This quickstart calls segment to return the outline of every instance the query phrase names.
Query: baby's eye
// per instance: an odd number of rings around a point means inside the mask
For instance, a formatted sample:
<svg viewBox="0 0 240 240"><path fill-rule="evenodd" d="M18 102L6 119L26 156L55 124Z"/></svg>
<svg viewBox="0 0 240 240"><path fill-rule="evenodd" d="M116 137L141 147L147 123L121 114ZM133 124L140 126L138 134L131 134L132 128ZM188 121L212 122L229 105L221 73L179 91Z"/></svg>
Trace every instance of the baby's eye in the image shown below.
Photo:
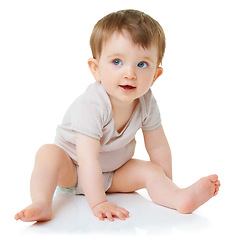
<svg viewBox="0 0 240 240"><path fill-rule="evenodd" d="M113 59L113 64L117 66L118 66L122 65L122 61L119 59L115 59L114 61Z"/></svg>
<svg viewBox="0 0 240 240"><path fill-rule="evenodd" d="M149 65L145 62L140 62L139 64L138 62L138 67L143 68L145 68Z"/></svg>

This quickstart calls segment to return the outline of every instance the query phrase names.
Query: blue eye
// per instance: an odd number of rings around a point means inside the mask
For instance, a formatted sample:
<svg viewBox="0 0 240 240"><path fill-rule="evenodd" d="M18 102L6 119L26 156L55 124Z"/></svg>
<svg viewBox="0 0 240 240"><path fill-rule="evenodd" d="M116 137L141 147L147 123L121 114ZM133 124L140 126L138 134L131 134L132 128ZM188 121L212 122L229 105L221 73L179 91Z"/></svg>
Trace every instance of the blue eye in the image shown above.
<svg viewBox="0 0 240 240"><path fill-rule="evenodd" d="M118 59L114 59L116 60L113 60L113 64L117 66L118 66L122 65L122 61Z"/></svg>
<svg viewBox="0 0 240 240"><path fill-rule="evenodd" d="M145 62L140 62L139 64L138 62L138 67L143 68L145 68L149 65Z"/></svg>

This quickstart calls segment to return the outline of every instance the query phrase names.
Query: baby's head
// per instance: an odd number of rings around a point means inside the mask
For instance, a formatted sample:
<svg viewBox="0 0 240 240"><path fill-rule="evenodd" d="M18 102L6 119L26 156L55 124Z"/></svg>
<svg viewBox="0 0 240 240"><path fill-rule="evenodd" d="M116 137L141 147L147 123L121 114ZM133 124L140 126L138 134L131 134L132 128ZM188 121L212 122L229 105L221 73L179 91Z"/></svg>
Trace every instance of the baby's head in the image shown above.
<svg viewBox="0 0 240 240"><path fill-rule="evenodd" d="M93 56L96 59L100 58L103 46L103 44L106 44L107 42L115 32L123 34L126 31L130 36L134 44L136 44L144 48L148 48L154 44L158 50L158 58L157 65L161 64L165 49L165 36L162 28L158 22L148 15L142 12L135 10L124 10L115 12L108 15L98 21L93 30L90 40L90 44Z"/></svg>

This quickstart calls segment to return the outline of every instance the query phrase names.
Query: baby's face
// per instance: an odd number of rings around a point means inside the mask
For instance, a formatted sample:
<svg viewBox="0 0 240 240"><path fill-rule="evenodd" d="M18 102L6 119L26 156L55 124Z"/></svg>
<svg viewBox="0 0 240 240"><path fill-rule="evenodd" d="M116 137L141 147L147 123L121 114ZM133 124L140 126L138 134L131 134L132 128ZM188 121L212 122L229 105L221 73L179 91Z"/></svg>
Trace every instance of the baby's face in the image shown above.
<svg viewBox="0 0 240 240"><path fill-rule="evenodd" d="M146 93L152 85L158 76L160 76L163 69L157 66L157 47L153 45L149 48L145 49L140 46L133 43L130 37L126 32L123 36L122 34L114 33L110 39L103 46L101 55L97 62L98 62L98 81L102 83L112 102L116 101L119 103L131 103Z"/></svg>

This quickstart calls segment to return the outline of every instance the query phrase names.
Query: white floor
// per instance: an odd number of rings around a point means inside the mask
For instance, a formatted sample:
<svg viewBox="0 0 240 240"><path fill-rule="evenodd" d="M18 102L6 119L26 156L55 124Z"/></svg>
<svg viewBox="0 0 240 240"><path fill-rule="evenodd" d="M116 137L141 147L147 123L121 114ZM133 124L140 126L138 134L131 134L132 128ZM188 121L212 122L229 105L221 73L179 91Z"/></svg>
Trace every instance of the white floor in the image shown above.
<svg viewBox="0 0 240 240"><path fill-rule="evenodd" d="M60 238L70 237L75 239L81 239L82 236L85 239L95 236L101 239L112 238L123 238L130 235L133 238L153 239L162 236L166 239L175 239L180 236L189 239L194 237L194 239L209 239L205 237L227 237L230 233L235 239L239 239L240 235L238 230L239 226L239 208L236 208L234 203L237 203L237 199L232 196L232 202L229 202L226 195L220 193L219 196L213 199L199 209L195 213L188 215L182 215L173 210L162 207L155 204L150 201L146 192L142 189L139 193L123 194L109 194L108 199L113 202L126 208L130 213L130 218L125 221L121 221L117 219L111 223L106 220L102 222L95 218L91 212L84 196L78 196L60 191L56 191L53 207L54 211L54 217L52 221L41 223L24 223L12 219L18 205L11 209L3 209L3 219L8 219L2 223L3 229L1 229L1 234L6 234L9 238L17 237L18 239L39 238L50 239L54 236Z"/></svg>

